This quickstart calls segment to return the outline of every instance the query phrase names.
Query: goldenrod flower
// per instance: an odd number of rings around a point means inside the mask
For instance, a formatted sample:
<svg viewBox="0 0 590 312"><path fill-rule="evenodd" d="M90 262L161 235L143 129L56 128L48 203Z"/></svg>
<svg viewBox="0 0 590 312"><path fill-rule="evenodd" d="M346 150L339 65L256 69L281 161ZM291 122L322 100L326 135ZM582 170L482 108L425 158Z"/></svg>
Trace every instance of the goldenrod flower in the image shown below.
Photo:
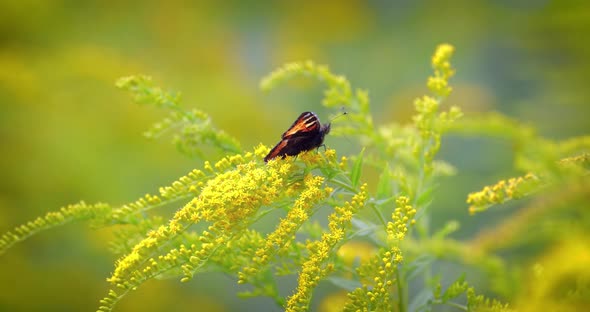
<svg viewBox="0 0 590 312"><path fill-rule="evenodd" d="M435 71L435 75L440 77L446 80L455 74L450 63L450 59L454 52L454 47L449 44L440 44L437 48L432 58L432 65Z"/></svg>
<svg viewBox="0 0 590 312"><path fill-rule="evenodd" d="M482 211L494 204L499 204L508 200L517 199L529 194L545 184L542 180L532 173L528 173L527 175L500 181L494 185L484 187L481 191L468 194L467 203L471 204L468 211L472 214Z"/></svg>
<svg viewBox="0 0 590 312"><path fill-rule="evenodd" d="M396 274L398 265L403 262L403 258L401 250L398 246L400 241L403 240L408 230L408 226L412 223L416 211L410 204L409 197L401 196L396 199L396 208L392 214L392 221L388 222L386 229L388 247L379 249L379 253L363 264L358 269L358 273L362 277L365 284L349 294L349 301L344 309L347 311L354 311L366 308L370 311L390 311L392 308L392 295L395 282L397 278Z"/></svg>
<svg viewBox="0 0 590 312"><path fill-rule="evenodd" d="M236 164L234 169L220 173L214 178L208 181L199 195L177 212L167 225L149 233L147 237L136 245L129 255L119 260L112 276L109 280L113 284L118 285L125 281L127 275L140 267L145 260L153 256L159 246L185 232L190 225L202 221L209 222L213 224L202 234L203 239L212 233L229 235L248 226L242 222L247 222L255 213L260 206L273 202L280 194L279 190L285 188L287 179L292 167L288 162L276 163L261 167L254 160L243 164L244 157L231 156L220 160L212 167L207 161L204 166L209 170L225 170ZM224 236L217 236L217 241L204 240L199 248L186 255L187 258L202 257L209 254L213 247L224 243ZM167 257L162 259L167 261L173 258Z"/></svg>
<svg viewBox="0 0 590 312"><path fill-rule="evenodd" d="M322 235L322 239L318 242L310 242L307 247L311 252L308 259L303 263L301 272L299 276L296 292L288 299L287 304L286 311L308 311L312 292L322 278L331 272L331 266L327 261L333 252L335 248L344 238L345 232L350 228L352 217L359 209L363 207L367 197L367 186L365 183L354 197L342 207L336 207L334 211L329 217L329 226L330 231Z"/></svg>
<svg viewBox="0 0 590 312"><path fill-rule="evenodd" d="M321 189L320 187L324 181L324 177L309 174L304 179L304 189L299 196L285 218L280 221L274 232L270 233L266 238L266 243L256 251L251 265L243 269L239 276L239 283L244 283L251 277L255 276L258 271L271 261L276 253L280 252L294 240L296 232L301 226L308 219L315 204L322 200L332 192L331 188L327 188ZM270 161L269 165L277 164L280 162Z"/></svg>

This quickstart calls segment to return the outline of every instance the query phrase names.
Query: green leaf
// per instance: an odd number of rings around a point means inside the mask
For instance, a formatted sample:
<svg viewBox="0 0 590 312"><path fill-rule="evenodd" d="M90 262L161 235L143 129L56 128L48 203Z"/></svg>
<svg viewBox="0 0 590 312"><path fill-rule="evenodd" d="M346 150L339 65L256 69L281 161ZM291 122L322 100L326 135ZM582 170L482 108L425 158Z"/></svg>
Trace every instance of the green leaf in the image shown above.
<svg viewBox="0 0 590 312"><path fill-rule="evenodd" d="M438 160L440 161L434 161L433 164L434 169L433 174L433 175L438 176L453 176L457 174L457 168L447 162Z"/></svg>
<svg viewBox="0 0 590 312"><path fill-rule="evenodd" d="M346 179L342 179L339 178L331 179L331 182L343 189L351 192L355 194L356 194L355 188L352 186L352 182L351 181L347 181L349 180L348 176L344 176L342 177Z"/></svg>
<svg viewBox="0 0 590 312"><path fill-rule="evenodd" d="M327 278L327 280L336 286L342 289L344 289L348 291L352 291L358 288L362 287L362 285L359 281L348 279L347 279L340 277L332 276Z"/></svg>
<svg viewBox="0 0 590 312"><path fill-rule="evenodd" d="M354 163L351 173L351 178L352 184L355 188L358 187L360 180L361 172L363 161L363 157L365 149L363 148L360 153L357 157Z"/></svg>
<svg viewBox="0 0 590 312"><path fill-rule="evenodd" d="M357 231L353 231L349 237L350 238L357 237L361 237L371 235L379 228L377 225L364 220L356 219L358 218L353 218L351 221L354 227L358 229Z"/></svg>
<svg viewBox="0 0 590 312"><path fill-rule="evenodd" d="M383 207L384 205L388 205L391 203L395 202L395 199L398 197L392 196L385 198L381 198L377 200L371 201L378 207Z"/></svg>
<svg viewBox="0 0 590 312"><path fill-rule="evenodd" d="M408 308L408 311L430 311L427 306L430 306L432 301L433 301L434 297L432 290L428 288L423 288L417 295L413 296Z"/></svg>
<svg viewBox="0 0 590 312"><path fill-rule="evenodd" d="M423 255L418 257L414 260L409 263L405 267L405 274L408 281L412 280L418 276L431 266L433 261L435 260L433 256L429 255Z"/></svg>
<svg viewBox="0 0 590 312"><path fill-rule="evenodd" d="M468 285L465 281L465 274L462 274L460 277L445 290L441 298L441 302L445 303L454 298L466 292Z"/></svg>
<svg viewBox="0 0 590 312"><path fill-rule="evenodd" d="M446 223L444 227L434 234L433 237L441 240L445 238L449 235L458 230L460 226L459 222L455 220L451 220Z"/></svg>
<svg viewBox="0 0 590 312"><path fill-rule="evenodd" d="M416 203L418 207L426 207L431 203L433 199L433 195L435 188L434 186L429 186L419 194L418 193L417 203Z"/></svg>
<svg viewBox="0 0 590 312"><path fill-rule="evenodd" d="M392 194L391 175L389 165L387 162L386 165L383 169L383 171L380 176L379 179L376 192L376 198L378 199L389 198L393 195Z"/></svg>

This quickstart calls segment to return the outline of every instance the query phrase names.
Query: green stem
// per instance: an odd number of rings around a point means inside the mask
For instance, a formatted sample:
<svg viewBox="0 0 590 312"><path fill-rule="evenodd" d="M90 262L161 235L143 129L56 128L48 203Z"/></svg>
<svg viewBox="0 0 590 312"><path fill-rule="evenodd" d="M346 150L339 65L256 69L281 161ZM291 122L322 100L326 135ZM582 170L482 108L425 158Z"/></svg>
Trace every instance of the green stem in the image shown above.
<svg viewBox="0 0 590 312"><path fill-rule="evenodd" d="M455 307L459 309L464 311L468 311L468 307L467 306L452 302L447 302L446 304L450 306Z"/></svg>
<svg viewBox="0 0 590 312"><path fill-rule="evenodd" d="M406 294L405 287L402 287L402 277L400 273L400 270L399 265L396 271L396 282L398 290L398 312L405 312L406 310L405 303L404 305Z"/></svg>
<svg viewBox="0 0 590 312"><path fill-rule="evenodd" d="M468 307L464 305L459 304L454 302L449 301L447 302L443 302L440 300L436 300L432 302L433 306L434 304L447 305L456 308L463 311L469 311Z"/></svg>

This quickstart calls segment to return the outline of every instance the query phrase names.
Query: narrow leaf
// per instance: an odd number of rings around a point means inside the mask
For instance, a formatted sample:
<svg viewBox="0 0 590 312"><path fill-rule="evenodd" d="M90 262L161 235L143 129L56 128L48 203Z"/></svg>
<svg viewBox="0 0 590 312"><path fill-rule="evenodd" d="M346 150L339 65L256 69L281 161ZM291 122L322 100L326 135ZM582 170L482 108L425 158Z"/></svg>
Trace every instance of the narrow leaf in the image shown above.
<svg viewBox="0 0 590 312"><path fill-rule="evenodd" d="M348 291L352 291L358 288L362 287L362 285L359 281L348 279L347 279L340 277L332 276L327 278L327 280L336 286L340 288Z"/></svg>
<svg viewBox="0 0 590 312"><path fill-rule="evenodd" d="M434 298L434 296L431 289L427 288L423 288L417 295L413 296L408 308L408 311L429 311L431 310L430 303Z"/></svg>
<svg viewBox="0 0 590 312"><path fill-rule="evenodd" d="M379 179L376 192L376 198L379 199L388 198L392 196L392 192L391 177L389 165L387 162L386 165L383 169L383 171L380 176Z"/></svg>
<svg viewBox="0 0 590 312"><path fill-rule="evenodd" d="M351 178L352 184L355 188L358 187L360 179L362 166L363 162L363 157L365 149L363 148L360 153L357 157L354 163L351 174Z"/></svg>

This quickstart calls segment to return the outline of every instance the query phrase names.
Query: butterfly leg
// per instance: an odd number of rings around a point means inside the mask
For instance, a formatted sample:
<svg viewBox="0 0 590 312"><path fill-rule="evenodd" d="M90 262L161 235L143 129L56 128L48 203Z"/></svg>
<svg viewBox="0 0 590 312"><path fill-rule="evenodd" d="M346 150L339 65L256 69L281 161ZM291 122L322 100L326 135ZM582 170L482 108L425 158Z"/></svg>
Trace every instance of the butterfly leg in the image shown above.
<svg viewBox="0 0 590 312"><path fill-rule="evenodd" d="M324 153L326 150L326 145L324 144L322 144L318 146L316 150L317 151L319 151L319 148L322 147L324 148Z"/></svg>

